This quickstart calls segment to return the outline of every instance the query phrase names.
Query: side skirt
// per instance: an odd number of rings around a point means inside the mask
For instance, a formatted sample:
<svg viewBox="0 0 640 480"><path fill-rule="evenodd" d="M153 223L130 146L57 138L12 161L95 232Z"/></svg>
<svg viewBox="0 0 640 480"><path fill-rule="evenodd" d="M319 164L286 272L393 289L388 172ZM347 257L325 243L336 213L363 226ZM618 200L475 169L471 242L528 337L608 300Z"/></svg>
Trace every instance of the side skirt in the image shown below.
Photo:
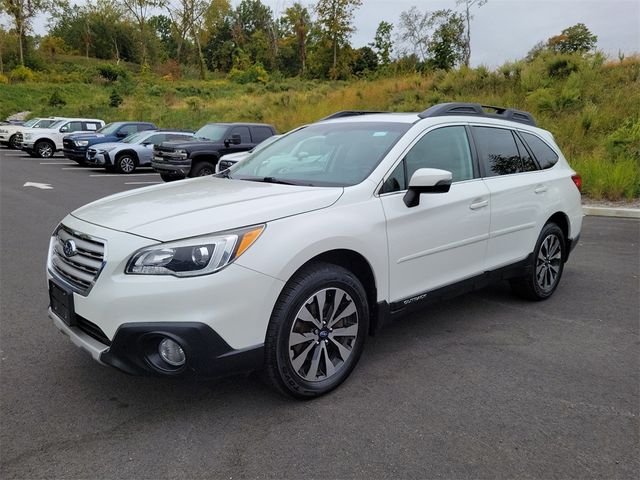
<svg viewBox="0 0 640 480"><path fill-rule="evenodd" d="M534 255L532 252L523 260L501 268L483 273L456 283L432 290L420 293L392 303L385 302L378 302L376 327L374 333L380 330L382 326L397 318L421 309L430 304L435 302L452 298L487 286L498 281L519 277L528 273Z"/></svg>

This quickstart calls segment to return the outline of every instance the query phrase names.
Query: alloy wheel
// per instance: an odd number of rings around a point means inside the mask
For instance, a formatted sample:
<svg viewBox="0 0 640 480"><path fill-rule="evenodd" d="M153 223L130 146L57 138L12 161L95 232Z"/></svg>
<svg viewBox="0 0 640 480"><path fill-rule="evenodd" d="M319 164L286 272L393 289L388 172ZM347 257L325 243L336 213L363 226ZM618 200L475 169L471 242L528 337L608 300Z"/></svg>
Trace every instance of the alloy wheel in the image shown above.
<svg viewBox="0 0 640 480"><path fill-rule="evenodd" d="M48 158L52 156L53 154L53 150L50 144L48 143L41 143L38 147L38 153L40 157L44 158Z"/></svg>
<svg viewBox="0 0 640 480"><path fill-rule="evenodd" d="M554 234L550 234L541 243L536 261L536 281L538 285L542 290L547 291L552 290L559 278L562 259L562 249L560 239Z"/></svg>
<svg viewBox="0 0 640 480"><path fill-rule="evenodd" d="M358 334L358 314L354 301L348 293L339 288L326 288L315 293L308 298L299 310L290 330L288 345L290 361L294 371L303 379L310 382L315 382L325 380L335 375L344 365L353 352Z"/></svg>
<svg viewBox="0 0 640 480"><path fill-rule="evenodd" d="M122 172L125 173L130 173L134 171L135 167L135 162L131 157L125 156L127 157L122 157L119 161L119 165Z"/></svg>

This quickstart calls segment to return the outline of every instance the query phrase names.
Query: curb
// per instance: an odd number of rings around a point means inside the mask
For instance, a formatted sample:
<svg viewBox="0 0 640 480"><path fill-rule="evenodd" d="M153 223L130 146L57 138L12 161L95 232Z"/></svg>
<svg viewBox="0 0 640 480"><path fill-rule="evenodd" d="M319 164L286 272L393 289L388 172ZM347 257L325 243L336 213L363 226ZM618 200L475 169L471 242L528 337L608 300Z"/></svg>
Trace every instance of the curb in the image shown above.
<svg viewBox="0 0 640 480"><path fill-rule="evenodd" d="M587 206L583 206L583 211L584 215L589 216L602 216L606 217L629 218L633 218L640 219L640 209L630 208L617 208L603 207Z"/></svg>

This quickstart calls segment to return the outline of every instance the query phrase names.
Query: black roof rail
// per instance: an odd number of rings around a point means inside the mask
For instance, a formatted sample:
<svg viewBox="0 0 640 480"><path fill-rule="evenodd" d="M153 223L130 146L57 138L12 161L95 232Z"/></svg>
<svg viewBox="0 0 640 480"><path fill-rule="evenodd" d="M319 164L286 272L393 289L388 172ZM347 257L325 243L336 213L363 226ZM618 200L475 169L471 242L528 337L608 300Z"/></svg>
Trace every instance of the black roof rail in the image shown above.
<svg viewBox="0 0 640 480"><path fill-rule="evenodd" d="M419 118L427 118L451 115L471 115L508 120L529 125L536 126L536 122L532 115L528 112L508 108L485 105L474 103L450 102L435 105L418 114ZM490 113L485 110L492 110L496 113Z"/></svg>
<svg viewBox="0 0 640 480"><path fill-rule="evenodd" d="M389 113L390 112L378 111L369 111L349 110L344 111L340 111L332 114L319 120L321 121L346 117L363 115L372 114Z"/></svg>

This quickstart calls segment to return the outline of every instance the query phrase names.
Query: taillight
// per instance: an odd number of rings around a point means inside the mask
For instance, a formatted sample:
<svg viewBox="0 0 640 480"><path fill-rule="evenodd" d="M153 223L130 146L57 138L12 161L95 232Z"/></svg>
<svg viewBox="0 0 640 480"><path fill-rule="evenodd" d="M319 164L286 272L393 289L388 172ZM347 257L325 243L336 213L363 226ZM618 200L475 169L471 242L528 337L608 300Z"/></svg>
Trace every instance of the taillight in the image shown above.
<svg viewBox="0 0 640 480"><path fill-rule="evenodd" d="M580 175L576 173L577 174L572 175L572 180L579 191L580 192L582 192L582 179Z"/></svg>

